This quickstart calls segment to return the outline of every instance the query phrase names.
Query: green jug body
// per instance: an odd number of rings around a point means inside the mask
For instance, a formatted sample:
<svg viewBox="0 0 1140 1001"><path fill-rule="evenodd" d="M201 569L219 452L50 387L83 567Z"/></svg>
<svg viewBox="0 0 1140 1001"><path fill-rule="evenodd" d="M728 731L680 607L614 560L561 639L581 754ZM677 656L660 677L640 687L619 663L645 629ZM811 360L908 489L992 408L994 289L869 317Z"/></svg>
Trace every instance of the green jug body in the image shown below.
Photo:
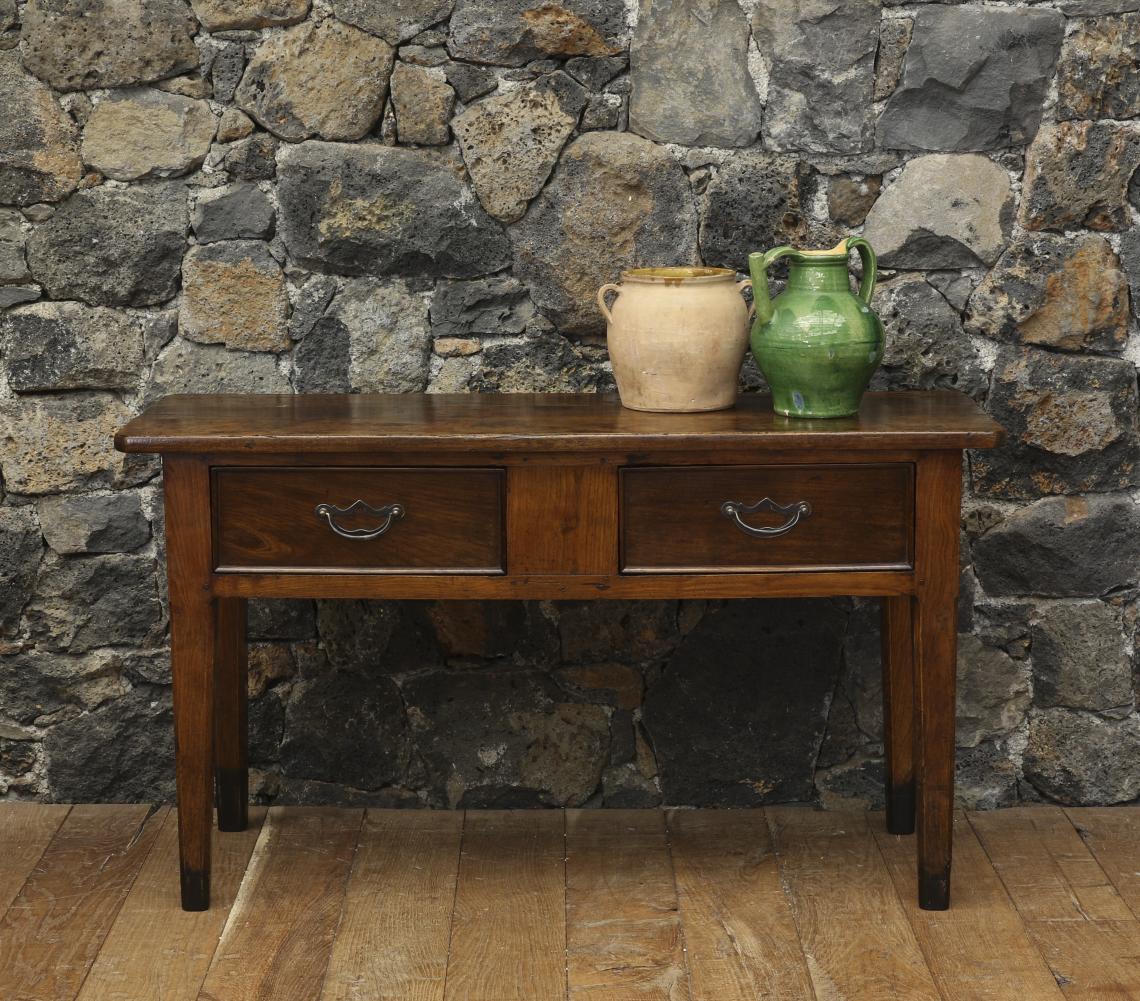
<svg viewBox="0 0 1140 1001"><path fill-rule="evenodd" d="M784 248L757 256L763 260L753 263L754 285L757 262L766 268L779 256L789 257L789 277L786 289L772 300L766 310L759 304L750 335L751 350L771 390L774 410L789 417L836 418L855 414L872 375L881 362L885 339L881 322L869 305L875 282L874 252L861 240L843 240L833 252L805 252ZM851 292L848 274L848 250L858 247L864 259L864 279L859 294Z"/></svg>

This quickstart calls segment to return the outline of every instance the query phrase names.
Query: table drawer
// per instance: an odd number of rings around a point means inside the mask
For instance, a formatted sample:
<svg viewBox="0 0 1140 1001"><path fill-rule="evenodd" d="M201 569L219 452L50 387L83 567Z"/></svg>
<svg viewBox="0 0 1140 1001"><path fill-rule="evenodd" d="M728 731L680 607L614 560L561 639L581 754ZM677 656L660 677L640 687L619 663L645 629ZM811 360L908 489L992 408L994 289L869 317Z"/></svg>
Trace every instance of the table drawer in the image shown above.
<svg viewBox="0 0 1140 1001"><path fill-rule="evenodd" d="M268 569L344 572L503 573L503 470L466 468L222 467L213 470L215 564L218 570Z"/></svg>
<svg viewBox="0 0 1140 1001"><path fill-rule="evenodd" d="M625 572L758 571L792 569L901 569L912 565L913 466L905 463L890 464L657 467L624 468L621 475L621 570Z"/></svg>

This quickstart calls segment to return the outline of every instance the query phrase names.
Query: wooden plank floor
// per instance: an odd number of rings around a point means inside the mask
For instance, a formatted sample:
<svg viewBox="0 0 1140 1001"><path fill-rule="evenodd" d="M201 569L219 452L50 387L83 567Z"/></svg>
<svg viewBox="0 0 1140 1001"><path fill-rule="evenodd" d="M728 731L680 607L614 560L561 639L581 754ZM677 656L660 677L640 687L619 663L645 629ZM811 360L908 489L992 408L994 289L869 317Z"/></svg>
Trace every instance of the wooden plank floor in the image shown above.
<svg viewBox="0 0 1140 1001"><path fill-rule="evenodd" d="M760 811L474 811L465 813L309 808L254 809L248 832L215 835L214 908L188 915L178 908L176 815L166 807L0 805L0 1001L896 1001L1140 1001L1140 808L1090 809L1028 808L956 816L952 909L925 913L914 904L915 839L888 835L881 815L783 807Z"/></svg>

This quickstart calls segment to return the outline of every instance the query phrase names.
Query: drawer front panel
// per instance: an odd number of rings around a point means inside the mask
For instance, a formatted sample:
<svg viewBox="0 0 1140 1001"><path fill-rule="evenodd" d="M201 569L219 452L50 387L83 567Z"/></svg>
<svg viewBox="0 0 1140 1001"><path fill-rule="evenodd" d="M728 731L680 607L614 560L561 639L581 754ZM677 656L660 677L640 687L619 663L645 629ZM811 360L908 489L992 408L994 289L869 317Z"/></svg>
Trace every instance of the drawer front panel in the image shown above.
<svg viewBox="0 0 1140 1001"><path fill-rule="evenodd" d="M802 569L904 569L912 566L913 465L901 463L815 466L650 467L622 469L621 481L622 572L708 571L712 572Z"/></svg>
<svg viewBox="0 0 1140 1001"><path fill-rule="evenodd" d="M216 569L223 570L255 569L363 572L503 573L503 471L499 469L219 467L213 471Z"/></svg>

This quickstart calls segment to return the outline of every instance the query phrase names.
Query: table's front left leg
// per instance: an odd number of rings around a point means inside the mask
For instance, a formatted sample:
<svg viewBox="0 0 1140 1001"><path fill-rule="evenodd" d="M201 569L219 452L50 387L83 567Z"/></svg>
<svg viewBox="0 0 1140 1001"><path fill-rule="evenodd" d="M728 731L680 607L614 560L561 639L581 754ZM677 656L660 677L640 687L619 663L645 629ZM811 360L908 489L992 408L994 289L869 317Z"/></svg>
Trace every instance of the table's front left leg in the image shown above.
<svg viewBox="0 0 1140 1001"><path fill-rule="evenodd" d="M248 824L248 726L247 601L242 598L218 598L216 603L215 710L214 746L216 773L218 828L223 832L244 831Z"/></svg>
<svg viewBox="0 0 1140 1001"><path fill-rule="evenodd" d="M209 470L205 463L193 457L164 457L164 467L167 555L170 602L170 641L173 688L177 797L182 909L189 911L207 910L210 896L211 842L214 795L214 665L216 650L216 613L209 582L211 552Z"/></svg>
<svg viewBox="0 0 1140 1001"><path fill-rule="evenodd" d="M949 907L952 848L955 763L958 562L961 488L961 454L955 451L924 454L918 466L916 498L916 570L919 584L914 607L915 650L916 766L918 793L917 807L919 907L928 910L943 910Z"/></svg>

